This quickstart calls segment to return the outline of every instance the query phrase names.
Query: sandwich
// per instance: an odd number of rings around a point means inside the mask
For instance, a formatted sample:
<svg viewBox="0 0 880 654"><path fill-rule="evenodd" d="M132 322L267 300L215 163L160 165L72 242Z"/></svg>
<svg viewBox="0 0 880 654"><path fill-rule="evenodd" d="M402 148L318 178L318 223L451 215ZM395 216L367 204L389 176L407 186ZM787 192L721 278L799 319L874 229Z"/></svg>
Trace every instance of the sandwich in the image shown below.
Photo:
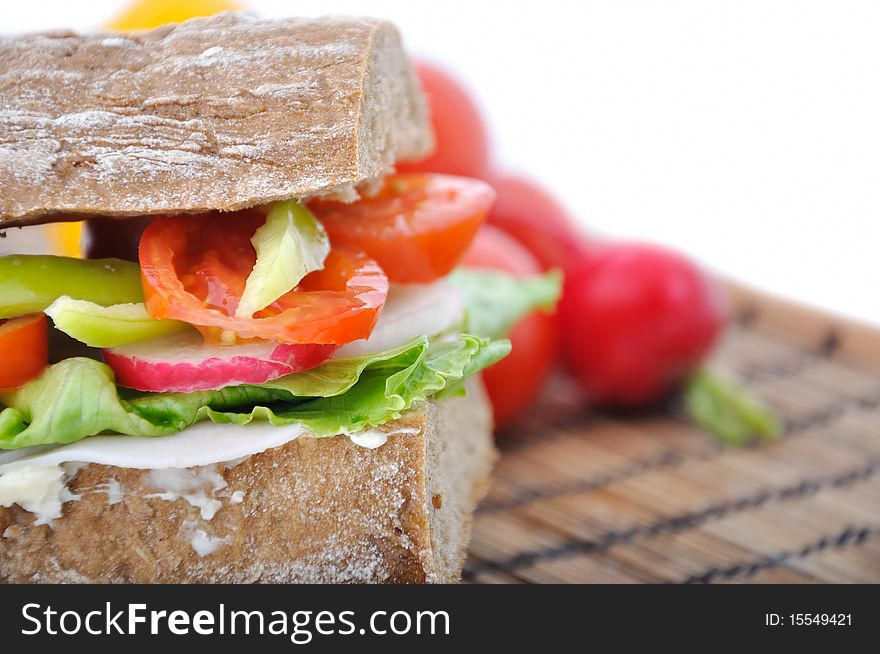
<svg viewBox="0 0 880 654"><path fill-rule="evenodd" d="M491 187L478 180L432 174L395 174L395 163L424 157L433 147L425 103L395 27L385 21L363 18L263 20L227 13L137 33L80 35L63 32L0 38L0 231L57 221L84 221L87 259L11 253L0 257L0 580L8 582L404 582L455 582L460 577L474 507L485 490L494 457L491 411L478 374L510 351L505 333L523 314L555 303L560 281L552 275L523 279L457 267L495 197Z"/></svg>

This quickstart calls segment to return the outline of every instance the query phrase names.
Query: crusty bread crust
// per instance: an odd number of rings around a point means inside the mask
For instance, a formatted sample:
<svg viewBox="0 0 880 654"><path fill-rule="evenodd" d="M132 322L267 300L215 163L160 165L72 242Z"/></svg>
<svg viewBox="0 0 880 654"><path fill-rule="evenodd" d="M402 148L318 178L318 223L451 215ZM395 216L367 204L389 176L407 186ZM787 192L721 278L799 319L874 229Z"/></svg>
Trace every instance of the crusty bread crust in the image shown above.
<svg viewBox="0 0 880 654"><path fill-rule="evenodd" d="M189 470L195 479L205 478L205 488L188 490L198 498L219 501L222 507L209 519L192 503L205 505L197 499L163 499L147 471L92 464L82 467L68 486L80 499L65 503L63 513L52 525L33 526L33 515L16 506L0 509L0 579L9 582L175 582L249 583L254 582L455 582L460 577L473 509L485 490L494 455L490 410L480 384L473 379L468 397L423 403L382 429L395 433L384 446L370 450L355 444L343 436L319 439L306 436L231 465ZM207 545L216 551L199 554L196 549Z"/></svg>
<svg viewBox="0 0 880 654"><path fill-rule="evenodd" d="M258 20L242 14L227 13L138 33L82 35L63 33L0 37L0 227L103 215L116 217L240 209L282 199L329 195L354 198L354 187L383 176L396 161L425 155L432 145L423 98L396 29L389 22L366 18Z"/></svg>

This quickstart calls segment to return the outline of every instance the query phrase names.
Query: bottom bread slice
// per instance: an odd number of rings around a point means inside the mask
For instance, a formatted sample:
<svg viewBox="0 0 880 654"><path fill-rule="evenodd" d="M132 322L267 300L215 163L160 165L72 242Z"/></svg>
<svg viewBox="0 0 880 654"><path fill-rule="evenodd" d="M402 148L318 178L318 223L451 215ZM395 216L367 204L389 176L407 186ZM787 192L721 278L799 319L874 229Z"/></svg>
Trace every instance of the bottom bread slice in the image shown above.
<svg viewBox="0 0 880 654"><path fill-rule="evenodd" d="M391 435L384 445L370 450L343 436L320 438L305 436L239 461L178 471L152 471L92 464L81 466L67 486L78 499L65 503L62 516L49 525L34 526L34 516L16 505L0 509L0 579L10 582L223 583L282 582L336 582L445 583L459 581L468 542L473 509L486 490L495 452L492 441L490 408L478 379L470 381L468 396L421 403L381 429Z"/></svg>

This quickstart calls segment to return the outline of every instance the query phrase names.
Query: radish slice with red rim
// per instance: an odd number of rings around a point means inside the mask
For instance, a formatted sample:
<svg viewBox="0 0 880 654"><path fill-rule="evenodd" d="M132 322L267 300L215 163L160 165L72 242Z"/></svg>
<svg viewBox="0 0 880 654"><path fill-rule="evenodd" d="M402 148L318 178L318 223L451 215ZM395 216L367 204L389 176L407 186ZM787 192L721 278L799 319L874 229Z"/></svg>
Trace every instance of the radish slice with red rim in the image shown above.
<svg viewBox="0 0 880 654"><path fill-rule="evenodd" d="M263 383L289 374L314 368L331 356L336 349L336 345L302 344L282 344L270 341L225 347L205 344L200 334L186 332L162 338L104 350L104 360L115 372L117 384L140 391L163 392L185 392L220 389L228 386Z"/></svg>

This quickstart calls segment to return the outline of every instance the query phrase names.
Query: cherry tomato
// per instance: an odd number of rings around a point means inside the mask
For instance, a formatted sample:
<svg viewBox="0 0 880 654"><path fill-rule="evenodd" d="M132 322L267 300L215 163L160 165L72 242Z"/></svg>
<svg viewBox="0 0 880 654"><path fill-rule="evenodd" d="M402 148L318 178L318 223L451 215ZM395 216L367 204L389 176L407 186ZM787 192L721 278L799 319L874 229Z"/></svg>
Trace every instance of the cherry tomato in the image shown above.
<svg viewBox="0 0 880 654"><path fill-rule="evenodd" d="M723 297L714 282L693 263L680 255L658 247L639 244L619 244L591 257L567 275L560 311L563 359L590 398L598 404L625 407L645 406L658 401L693 372L713 346L722 330L725 318Z"/></svg>
<svg viewBox="0 0 880 654"><path fill-rule="evenodd" d="M307 275L296 288L250 318L238 318L234 315L248 276L254 266L256 254L250 240L256 230L266 219L262 213L253 210L231 213L155 218L141 237L139 252L146 307L152 317L177 319L194 325L210 342L227 344L250 339L265 339L287 343L342 344L369 336L387 296L388 280L376 262L359 250L342 246L332 248L323 269Z"/></svg>
<svg viewBox="0 0 880 654"><path fill-rule="evenodd" d="M534 401L555 364L557 351L557 315L535 312L523 318L514 326L509 335L512 345L512 351L508 356L483 372L483 378L494 409L496 427L504 427ZM517 275L526 276L541 273L541 267L528 250L511 236L489 225L481 228L463 262L465 266L503 270Z"/></svg>
<svg viewBox="0 0 880 654"><path fill-rule="evenodd" d="M485 124L478 108L465 89L449 74L439 67L422 62L416 65L417 74L427 98L435 140L435 152L419 162L400 162L398 169L402 172L433 172L472 177L484 177L489 168L489 143Z"/></svg>
<svg viewBox="0 0 880 654"><path fill-rule="evenodd" d="M498 197L489 213L488 222L512 235L530 250L544 269L559 268L565 270L584 256L587 246L565 209L543 188L523 177L513 175L501 174L488 177L489 184L496 190Z"/></svg>
<svg viewBox="0 0 880 654"><path fill-rule="evenodd" d="M460 261L493 202L496 193L485 183L475 179L433 174L408 174L389 177L377 194L349 204L325 201L312 201L310 208L325 227L333 243L355 246L377 261L392 282L409 283L423 283L433 281L448 274Z"/></svg>
<svg viewBox="0 0 880 654"><path fill-rule="evenodd" d="M0 322L0 389L10 389L20 386L36 377L48 365L48 332L45 314L39 313Z"/></svg>

